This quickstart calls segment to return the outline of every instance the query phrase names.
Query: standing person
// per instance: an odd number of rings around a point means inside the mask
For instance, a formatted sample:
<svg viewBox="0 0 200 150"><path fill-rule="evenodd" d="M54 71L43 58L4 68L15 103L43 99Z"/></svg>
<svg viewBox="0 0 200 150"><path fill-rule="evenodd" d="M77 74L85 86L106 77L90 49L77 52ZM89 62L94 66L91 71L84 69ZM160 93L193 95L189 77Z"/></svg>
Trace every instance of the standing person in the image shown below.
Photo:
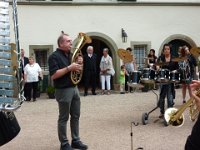
<svg viewBox="0 0 200 150"><path fill-rule="evenodd" d="M120 94L125 94L125 77L126 73L125 66L123 65L121 66L120 75L119 81L120 83Z"/></svg>
<svg viewBox="0 0 200 150"><path fill-rule="evenodd" d="M189 71L189 75L188 75L190 79L188 80L193 80L195 76L195 74L197 74L195 71L199 70L195 68L197 66L197 62L195 58L190 52L188 47L187 46L183 46L182 49L181 53L183 58L184 57L186 56L187 57L187 61L189 64L189 69L190 67ZM186 89L188 88L190 98L192 96L191 89L189 85L189 83L183 83L182 86L182 93L183 103L184 103L187 101L185 100L186 96Z"/></svg>
<svg viewBox="0 0 200 150"><path fill-rule="evenodd" d="M58 103L59 112L58 123L57 121L58 131L58 135L60 143L60 150L72 150L72 148L78 148L76 149L86 150L88 147L80 141L79 133L79 129L80 107L80 95L77 86L72 83L70 76L71 71L81 71L82 69L82 65L77 63L71 63L71 59L72 53L71 55L72 42L71 38L66 34L64 33L59 36L57 41L58 45L58 47L55 52L54 52L50 55L48 60L50 76L53 81L55 89L56 89L55 96ZM71 117L70 121L71 133L72 141L70 146L67 136L67 132L66 128L67 126L67 122L69 118L69 114Z"/></svg>
<svg viewBox="0 0 200 150"><path fill-rule="evenodd" d="M22 70L22 74L24 75L24 70L25 66L29 63L29 58L27 57L25 57L25 53L24 49L21 49L21 53L20 66Z"/></svg>
<svg viewBox="0 0 200 150"><path fill-rule="evenodd" d="M128 92L129 92L127 82L130 82L131 79L130 78L131 76L133 71L136 70L137 70L136 61L134 55L133 57L133 61L131 62L125 63L125 68L128 74L125 75L125 91ZM126 50L130 52L131 56L132 54L132 48L128 47ZM132 88L130 88L130 93L132 90Z"/></svg>
<svg viewBox="0 0 200 150"><path fill-rule="evenodd" d="M155 50L154 49L150 49L150 51L148 55L147 63L150 68L155 69L156 69L154 64L157 62L157 56L155 56Z"/></svg>
<svg viewBox="0 0 200 150"><path fill-rule="evenodd" d="M159 100L158 105L160 108L160 113L161 113L159 117L159 118L163 118L164 114L165 100L166 95L167 97L167 102L168 106L167 106L168 108L173 107L174 104L173 99L176 96L172 95L176 92L174 92L175 88L174 90L174 84L172 83L167 82L165 83L161 83L160 96ZM174 62L172 62L172 57L170 51L171 53L170 45L168 44L164 44L163 48L163 52L161 56L159 57L158 62L160 62L167 63L167 64L162 66L162 69L168 69L170 71L176 70L178 68L178 64ZM159 67L158 68L159 70Z"/></svg>
<svg viewBox="0 0 200 150"><path fill-rule="evenodd" d="M28 57L25 57L25 53L24 49L21 49L21 54L20 65L22 73L22 77L24 81L24 70L25 66L29 63L29 61ZM24 88L24 96L26 99L27 95L27 88L25 83Z"/></svg>
<svg viewBox="0 0 200 150"><path fill-rule="evenodd" d="M84 55L84 80L85 84L84 91L84 96L87 96L88 94L88 88L91 82L92 90L92 94L95 95L96 95L96 91L95 93L96 87L96 80L97 72L96 65L97 55L94 53L93 46L88 46L87 49L87 54Z"/></svg>
<svg viewBox="0 0 200 150"><path fill-rule="evenodd" d="M200 148L200 141L199 143L200 135L200 115L199 115L197 120L193 127L191 134L189 135L185 144L185 150L199 150ZM194 91L198 90L200 87L200 81L193 80L191 84L190 83L190 87L193 92L191 92L191 95L194 99L198 110L200 113L200 97L195 94Z"/></svg>
<svg viewBox="0 0 200 150"><path fill-rule="evenodd" d="M110 95L110 91L111 87L110 84L111 74L112 76L114 72L112 71L114 71L112 59L109 55L108 52L108 48L104 48L103 51L103 55L100 62L100 74L101 80L102 90L102 94L105 94L105 83L106 81L107 94Z"/></svg>
<svg viewBox="0 0 200 150"><path fill-rule="evenodd" d="M29 57L29 64L26 65L24 69L24 77L26 88L26 101L30 101L31 99L31 97L33 97L33 101L36 101L37 91L39 78L40 76L42 80L43 78L42 71L38 63L36 63L33 57Z"/></svg>

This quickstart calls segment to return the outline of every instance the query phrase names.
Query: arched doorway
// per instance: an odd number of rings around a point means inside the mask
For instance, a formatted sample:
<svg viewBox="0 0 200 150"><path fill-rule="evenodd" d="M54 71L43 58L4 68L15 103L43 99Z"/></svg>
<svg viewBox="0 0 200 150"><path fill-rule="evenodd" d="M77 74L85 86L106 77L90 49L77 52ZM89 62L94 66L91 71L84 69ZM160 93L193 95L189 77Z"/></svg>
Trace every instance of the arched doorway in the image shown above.
<svg viewBox="0 0 200 150"><path fill-rule="evenodd" d="M110 47L103 41L102 40L91 37L92 39L92 43L88 44L85 45L82 49L82 53L83 55L86 54L86 50L89 45L90 45L94 47L94 52L97 56L97 65L96 63L97 71L97 75L96 79L97 83L97 88L101 88L100 83L100 76L99 78L100 70L100 66L99 68L100 64L101 58L103 54L102 51L104 48L108 48L110 49ZM109 51L109 55L113 58L113 56L111 50ZM84 85L84 77L81 82L81 85ZM113 81L111 78L111 85L113 88Z"/></svg>
<svg viewBox="0 0 200 150"><path fill-rule="evenodd" d="M171 44L172 48L172 55L176 57L178 56L178 48L179 46L183 46L185 45L189 47L189 48L194 47L196 47L197 46L195 42L189 37L185 35L179 34L174 34L176 35L172 35L165 39L161 45L159 50L159 54L161 54L162 50L164 44L168 43Z"/></svg>
<svg viewBox="0 0 200 150"><path fill-rule="evenodd" d="M186 46L190 48L191 48L191 45L187 42L183 40L177 39L173 40L168 43L171 45L171 52L172 56L176 57L180 56L178 54L178 50L180 46L183 47L181 46Z"/></svg>
<svg viewBox="0 0 200 150"><path fill-rule="evenodd" d="M99 72L99 66L102 55L102 50L107 47L110 51L109 50L109 55L112 57L113 61L113 65L115 70L115 74L111 79L111 85L113 90L114 88L114 84L117 84L118 82L119 75L120 65L120 60L117 56L117 52L116 51L118 48L116 44L113 39L108 36L105 34L97 32L88 32L87 35L91 37L92 41L92 43L91 44L87 44L83 47L81 51L82 51L83 55L86 53L86 50L89 45L92 45L94 48L94 52L97 54L98 58L97 62L98 74ZM100 76L98 76L97 79L97 84L100 89ZM84 80L82 77L81 83L80 81L79 87L83 87ZM72 43L75 44L77 40L78 39L74 39L76 40Z"/></svg>

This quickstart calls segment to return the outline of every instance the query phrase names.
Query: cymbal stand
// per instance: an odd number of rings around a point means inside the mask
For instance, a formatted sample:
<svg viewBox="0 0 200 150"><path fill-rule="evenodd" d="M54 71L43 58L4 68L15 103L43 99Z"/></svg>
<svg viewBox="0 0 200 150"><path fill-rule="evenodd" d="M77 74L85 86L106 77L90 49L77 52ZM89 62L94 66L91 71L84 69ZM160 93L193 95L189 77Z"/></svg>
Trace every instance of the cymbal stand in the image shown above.
<svg viewBox="0 0 200 150"><path fill-rule="evenodd" d="M133 126L138 126L139 125L138 121L136 124L133 120L133 122L131 122L131 134L130 132L131 140L131 150L133 150ZM135 150L143 150L143 147L139 147Z"/></svg>

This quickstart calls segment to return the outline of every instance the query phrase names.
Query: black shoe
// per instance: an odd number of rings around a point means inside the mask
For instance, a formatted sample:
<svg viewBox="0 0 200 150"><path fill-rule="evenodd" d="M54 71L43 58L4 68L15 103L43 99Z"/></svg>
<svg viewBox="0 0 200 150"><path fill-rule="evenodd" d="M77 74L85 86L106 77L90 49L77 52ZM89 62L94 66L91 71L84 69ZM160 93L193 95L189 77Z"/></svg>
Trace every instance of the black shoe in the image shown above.
<svg viewBox="0 0 200 150"><path fill-rule="evenodd" d="M87 150L88 148L88 146L84 144L80 141L76 141L72 140L72 142L71 147L77 149L83 150Z"/></svg>
<svg viewBox="0 0 200 150"><path fill-rule="evenodd" d="M89 94L85 93L84 92L84 96L87 96Z"/></svg>
<svg viewBox="0 0 200 150"><path fill-rule="evenodd" d="M60 147L60 150L73 150L69 143L66 144Z"/></svg>
<svg viewBox="0 0 200 150"><path fill-rule="evenodd" d="M164 114L161 113L159 116L160 119L163 119L164 118Z"/></svg>
<svg viewBox="0 0 200 150"><path fill-rule="evenodd" d="M35 100L37 99L33 99L33 102L37 101Z"/></svg>
<svg viewBox="0 0 200 150"><path fill-rule="evenodd" d="M120 92L120 94L125 94L125 92Z"/></svg>

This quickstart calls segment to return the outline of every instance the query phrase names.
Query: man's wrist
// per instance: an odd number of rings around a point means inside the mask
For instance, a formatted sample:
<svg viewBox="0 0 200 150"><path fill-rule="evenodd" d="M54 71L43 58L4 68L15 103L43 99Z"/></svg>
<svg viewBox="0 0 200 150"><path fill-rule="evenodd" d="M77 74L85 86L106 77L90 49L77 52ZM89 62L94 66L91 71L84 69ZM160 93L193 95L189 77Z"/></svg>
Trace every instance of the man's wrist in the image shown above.
<svg viewBox="0 0 200 150"><path fill-rule="evenodd" d="M69 66L66 67L67 72L70 72L71 71Z"/></svg>

